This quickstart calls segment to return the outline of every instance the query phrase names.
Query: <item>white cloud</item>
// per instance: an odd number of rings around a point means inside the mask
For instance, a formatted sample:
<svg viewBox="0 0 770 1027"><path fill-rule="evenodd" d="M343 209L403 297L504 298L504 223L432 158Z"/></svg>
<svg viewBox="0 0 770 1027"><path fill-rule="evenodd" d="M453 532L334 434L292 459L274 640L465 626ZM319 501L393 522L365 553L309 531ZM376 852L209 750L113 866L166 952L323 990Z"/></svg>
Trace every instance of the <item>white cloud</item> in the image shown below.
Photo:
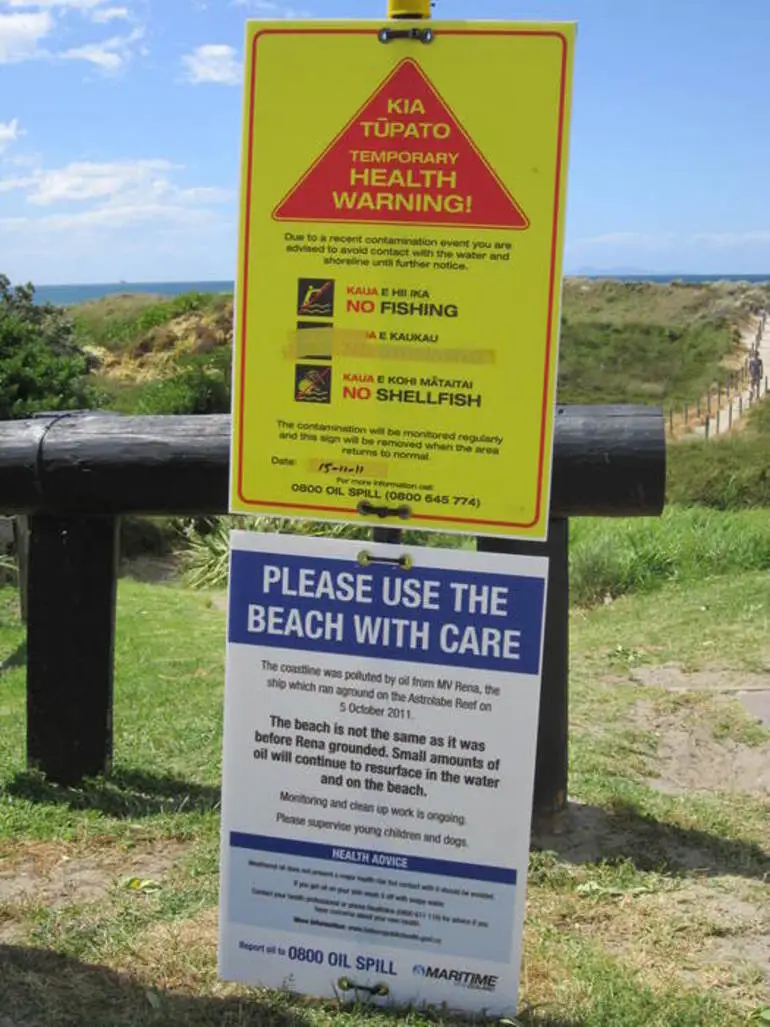
<svg viewBox="0 0 770 1027"><path fill-rule="evenodd" d="M29 59L38 56L38 45L41 39L48 35L54 25L51 16L46 10L32 13L22 13L0 14L0 64Z"/></svg>
<svg viewBox="0 0 770 1027"><path fill-rule="evenodd" d="M81 202L98 199L106 199L140 193L143 197L165 193L169 189L168 174L175 168L169 161L160 159L141 159L113 162L74 162L58 169L37 169L31 178L26 180L31 186L27 198L28 202L36 206L48 206L67 201Z"/></svg>
<svg viewBox="0 0 770 1027"><path fill-rule="evenodd" d="M0 154L21 136L22 132L19 126L18 119L14 118L9 122L4 123L0 121Z"/></svg>
<svg viewBox="0 0 770 1027"><path fill-rule="evenodd" d="M214 83L228 85L236 85L240 83L242 75L242 67L234 47L223 44L207 44L198 47L190 54L183 56L182 61L187 71L187 80L193 83Z"/></svg>
<svg viewBox="0 0 770 1027"><path fill-rule="evenodd" d="M129 62L133 55L134 44L143 38L144 33L142 29L136 29L127 36L115 36L100 42L87 44L67 50L59 55L62 60L82 60L90 63L108 73L114 73L119 71Z"/></svg>
<svg viewBox="0 0 770 1027"><path fill-rule="evenodd" d="M770 229L752 229L747 231L683 233L663 232L658 234L628 231L611 232L595 236L575 239L570 245L570 249L576 251L596 247L630 248L639 251L667 251L678 247L693 248L727 249L755 245L764 245L770 243Z"/></svg>
<svg viewBox="0 0 770 1027"><path fill-rule="evenodd" d="M91 18L92 22L103 24L117 20L130 20L130 13L127 7L108 7L99 9L93 11Z"/></svg>
<svg viewBox="0 0 770 1027"><path fill-rule="evenodd" d="M755 229L741 232L719 232L699 233L691 238L694 243L714 248L731 248L757 244L761 245L770 244L770 229Z"/></svg>
<svg viewBox="0 0 770 1027"><path fill-rule="evenodd" d="M142 223L160 222L184 225L214 219L213 206L228 202L234 197L230 190L205 186L183 187L174 182L174 175L184 169L167 160L155 158L105 162L74 162L57 169L36 168L26 177L0 180L0 192L24 189L26 203L34 208L47 208L65 205L68 209L47 214L9 219L15 224L25 224L33 228L45 227L57 230L75 227L125 228Z"/></svg>
<svg viewBox="0 0 770 1027"><path fill-rule="evenodd" d="M188 227L195 223L199 225L207 222L213 217L213 212L207 209L187 206L183 203L165 203L148 201L120 204L116 203L78 212L47 215L41 218L27 220L26 225L58 231L67 231L80 228L126 229L148 224L155 226L172 224Z"/></svg>
<svg viewBox="0 0 770 1027"><path fill-rule="evenodd" d="M233 0L233 5L247 7L250 13L260 18L267 19L303 19L311 17L308 11L291 7L273 0Z"/></svg>
<svg viewBox="0 0 770 1027"><path fill-rule="evenodd" d="M82 10L90 10L103 4L107 0L0 0L0 3L12 9L29 8L41 9L66 8Z"/></svg>

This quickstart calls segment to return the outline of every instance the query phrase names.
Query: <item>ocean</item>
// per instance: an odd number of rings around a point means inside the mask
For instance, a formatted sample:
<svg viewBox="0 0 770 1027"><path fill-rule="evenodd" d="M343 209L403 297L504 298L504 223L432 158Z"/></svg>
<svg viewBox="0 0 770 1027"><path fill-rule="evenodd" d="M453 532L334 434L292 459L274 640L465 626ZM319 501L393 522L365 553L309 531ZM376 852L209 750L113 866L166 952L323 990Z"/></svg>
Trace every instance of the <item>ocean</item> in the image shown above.
<svg viewBox="0 0 770 1027"><path fill-rule="evenodd" d="M219 281L155 282L134 283L129 282L69 285L65 284L36 286L36 302L41 303L50 303L63 306L68 306L113 295L145 293L168 297L190 292L218 293L222 292L233 293L234 281Z"/></svg>
<svg viewBox="0 0 770 1027"><path fill-rule="evenodd" d="M168 297L188 292L231 293L234 287L233 281L203 281L132 283L128 282L68 285L44 285L36 287L36 302L67 306L101 298L111 295L145 293ZM578 276L570 276L634 282L638 281L664 283L679 281L690 283L704 283L722 281L730 281L760 283L770 283L770 274L732 275L699 275L677 274L662 275L646 274L595 273Z"/></svg>

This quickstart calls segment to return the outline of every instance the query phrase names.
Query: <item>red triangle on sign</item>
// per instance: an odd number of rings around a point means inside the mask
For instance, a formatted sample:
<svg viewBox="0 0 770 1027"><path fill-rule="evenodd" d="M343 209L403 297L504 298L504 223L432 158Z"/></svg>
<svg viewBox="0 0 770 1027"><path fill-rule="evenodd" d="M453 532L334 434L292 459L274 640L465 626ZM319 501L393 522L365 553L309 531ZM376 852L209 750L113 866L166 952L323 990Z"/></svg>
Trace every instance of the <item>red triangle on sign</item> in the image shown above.
<svg viewBox="0 0 770 1027"><path fill-rule="evenodd" d="M485 228L528 229L527 217L413 58L400 62L272 213L276 220L315 222L390 223L429 226L459 226Z"/></svg>

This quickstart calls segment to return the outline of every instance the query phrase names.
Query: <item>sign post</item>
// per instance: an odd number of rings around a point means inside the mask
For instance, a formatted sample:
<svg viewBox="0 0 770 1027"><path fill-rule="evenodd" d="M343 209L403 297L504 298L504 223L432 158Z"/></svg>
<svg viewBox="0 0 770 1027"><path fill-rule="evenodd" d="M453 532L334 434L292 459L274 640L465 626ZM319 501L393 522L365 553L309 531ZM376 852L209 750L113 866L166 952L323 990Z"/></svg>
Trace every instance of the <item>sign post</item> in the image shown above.
<svg viewBox="0 0 770 1027"><path fill-rule="evenodd" d="M223 780L220 972L228 979L329 997L340 994L503 1014L515 1012L521 951L542 653L547 559L522 557L238 532L233 537L230 588Z"/></svg>
<svg viewBox="0 0 770 1027"><path fill-rule="evenodd" d="M248 23L234 395L231 506L233 511L540 540L547 535L560 303L565 193L574 26L558 24L408 21L427 4L393 0L389 22L252 22Z"/></svg>

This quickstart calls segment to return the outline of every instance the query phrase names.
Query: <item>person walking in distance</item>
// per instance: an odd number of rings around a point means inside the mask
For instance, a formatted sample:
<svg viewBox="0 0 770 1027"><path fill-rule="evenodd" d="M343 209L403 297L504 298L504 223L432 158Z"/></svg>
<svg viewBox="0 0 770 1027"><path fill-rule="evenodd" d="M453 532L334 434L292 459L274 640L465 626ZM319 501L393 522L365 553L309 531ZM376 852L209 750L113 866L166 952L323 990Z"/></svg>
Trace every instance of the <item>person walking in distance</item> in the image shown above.
<svg viewBox="0 0 770 1027"><path fill-rule="evenodd" d="M763 363L758 347L752 353L749 360L749 370L751 394L754 397L759 398L761 393L761 384L764 370Z"/></svg>

